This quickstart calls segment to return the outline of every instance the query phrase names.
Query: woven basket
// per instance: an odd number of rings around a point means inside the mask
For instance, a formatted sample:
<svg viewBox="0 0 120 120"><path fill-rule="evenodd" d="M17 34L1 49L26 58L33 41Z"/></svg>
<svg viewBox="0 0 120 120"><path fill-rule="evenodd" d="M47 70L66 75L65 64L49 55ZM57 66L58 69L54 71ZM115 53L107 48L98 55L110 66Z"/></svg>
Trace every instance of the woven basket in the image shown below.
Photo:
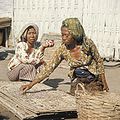
<svg viewBox="0 0 120 120"><path fill-rule="evenodd" d="M107 92L95 92L90 93L90 92L88 93L84 88L82 84L78 84L76 92L77 111L78 113L78 120L120 120L120 94ZM81 89L83 90L79 90L79 87L83 88Z"/></svg>

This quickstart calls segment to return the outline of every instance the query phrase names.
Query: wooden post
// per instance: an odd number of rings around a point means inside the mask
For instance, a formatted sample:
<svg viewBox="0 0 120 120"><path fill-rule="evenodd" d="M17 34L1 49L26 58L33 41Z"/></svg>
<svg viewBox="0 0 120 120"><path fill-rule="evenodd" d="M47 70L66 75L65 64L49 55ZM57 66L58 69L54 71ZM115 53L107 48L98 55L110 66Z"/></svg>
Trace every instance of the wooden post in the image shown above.
<svg viewBox="0 0 120 120"><path fill-rule="evenodd" d="M5 31L5 47L8 48L8 28L6 26Z"/></svg>

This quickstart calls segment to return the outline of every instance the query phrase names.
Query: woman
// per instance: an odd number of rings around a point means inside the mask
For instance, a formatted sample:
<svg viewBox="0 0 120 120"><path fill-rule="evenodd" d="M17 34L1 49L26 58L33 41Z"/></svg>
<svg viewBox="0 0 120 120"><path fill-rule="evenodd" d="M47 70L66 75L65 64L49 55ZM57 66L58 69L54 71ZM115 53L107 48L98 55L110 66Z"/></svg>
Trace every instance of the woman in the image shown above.
<svg viewBox="0 0 120 120"><path fill-rule="evenodd" d="M97 49L95 45L92 40L87 38L84 32L84 30L82 26L77 18L67 18L69 19L65 19L62 23L61 29L62 39L62 43L60 47L56 50L51 60L39 74L37 74L35 79L29 84L21 86L21 88L20 88L23 92L24 93L37 83L43 80L53 72L55 68L59 65L62 60L65 59L70 67L70 71L69 76L71 79L71 93L73 96L78 82L79 82L83 83L85 87L88 91L95 90L101 91L105 90L108 91L109 89L106 81L103 63L103 61L99 54Z"/></svg>
<svg viewBox="0 0 120 120"><path fill-rule="evenodd" d="M54 44L55 43L51 40L48 41L43 43L39 48L36 48L35 44L37 39L38 39L38 35L39 33L37 25L33 24L29 24L23 27L25 28L22 29L18 38L19 43L18 43L16 48L14 57L11 59L8 65L8 69L9 69L8 73L8 77L11 81L26 80L30 80L30 81L34 79L36 75L37 72L40 72L40 68L45 62L43 60L43 56L45 48L50 47L52 47Z"/></svg>

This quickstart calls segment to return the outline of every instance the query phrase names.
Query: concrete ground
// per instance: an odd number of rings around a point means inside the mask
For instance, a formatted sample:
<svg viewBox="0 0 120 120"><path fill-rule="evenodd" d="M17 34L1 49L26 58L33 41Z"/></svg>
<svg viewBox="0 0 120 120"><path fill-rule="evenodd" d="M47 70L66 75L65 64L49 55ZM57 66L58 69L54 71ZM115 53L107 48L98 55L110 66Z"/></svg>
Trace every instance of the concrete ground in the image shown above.
<svg viewBox="0 0 120 120"><path fill-rule="evenodd" d="M59 66L50 76L49 80L45 80L44 83L45 84L57 89L67 92L69 92L70 86L70 81L67 76L67 74L69 70L69 69L66 62L64 62L66 61L62 62ZM109 87L111 92L120 92L120 67L116 66L118 67L106 67L105 69L106 75L106 79L107 77ZM0 120L18 120L18 118L17 118L9 111L5 108L3 107L5 106L0 105ZM9 81L8 77L7 76L7 65L9 60L1 60L0 63L0 81ZM109 64L109 63L105 63L105 64ZM110 63L110 64L114 64L112 63ZM74 120L76 119L71 119Z"/></svg>

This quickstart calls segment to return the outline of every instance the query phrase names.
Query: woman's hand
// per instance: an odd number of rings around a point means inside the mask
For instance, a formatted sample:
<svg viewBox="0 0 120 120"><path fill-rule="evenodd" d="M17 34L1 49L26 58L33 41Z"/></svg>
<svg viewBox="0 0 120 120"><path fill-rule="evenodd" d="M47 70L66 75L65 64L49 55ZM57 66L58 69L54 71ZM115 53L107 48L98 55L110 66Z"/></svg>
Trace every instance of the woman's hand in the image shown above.
<svg viewBox="0 0 120 120"><path fill-rule="evenodd" d="M109 90L108 86L104 86L103 89L103 91L108 92L109 92Z"/></svg>
<svg viewBox="0 0 120 120"><path fill-rule="evenodd" d="M39 81L36 79L37 80L33 80L31 83L24 85L23 84L20 88L20 92L21 90L22 94L26 93L26 91L27 91L33 87L33 86L39 82L41 81Z"/></svg>
<svg viewBox="0 0 120 120"><path fill-rule="evenodd" d="M54 46L54 40L46 40L42 43L41 47L41 51L44 52L45 48L52 47Z"/></svg>
<svg viewBox="0 0 120 120"><path fill-rule="evenodd" d="M48 47L53 47L54 45L54 40L45 40L42 44L42 46L44 49Z"/></svg>
<svg viewBox="0 0 120 120"><path fill-rule="evenodd" d="M103 91L104 91L108 92L109 90L109 89L106 79L104 77L103 82Z"/></svg>
<svg viewBox="0 0 120 120"><path fill-rule="evenodd" d="M25 94L27 90L31 89L33 87L29 84L25 84L27 85L23 85L20 87L20 91L23 93L21 94Z"/></svg>

